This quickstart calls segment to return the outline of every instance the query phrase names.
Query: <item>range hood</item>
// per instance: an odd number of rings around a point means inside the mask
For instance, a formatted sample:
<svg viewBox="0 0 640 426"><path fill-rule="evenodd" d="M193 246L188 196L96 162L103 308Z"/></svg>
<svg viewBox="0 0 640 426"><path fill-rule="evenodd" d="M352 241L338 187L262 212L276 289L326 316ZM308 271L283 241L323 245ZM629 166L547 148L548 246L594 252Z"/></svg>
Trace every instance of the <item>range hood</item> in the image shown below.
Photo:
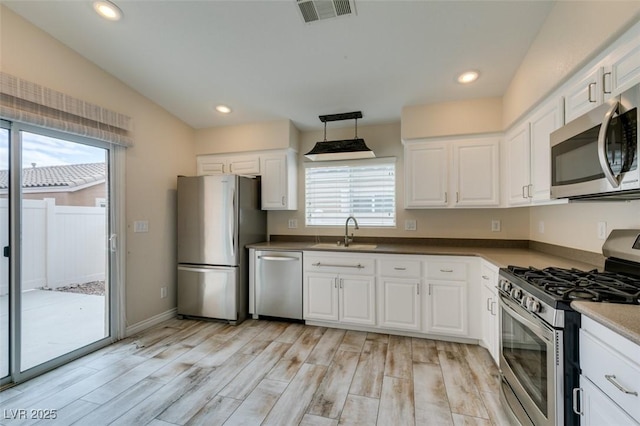
<svg viewBox="0 0 640 426"><path fill-rule="evenodd" d="M316 143L313 149L304 155L311 161L327 161L372 158L376 156L366 145L364 139L357 137L357 119L362 118L362 113L358 111L356 112L344 113L328 115L322 115L318 117L324 124L324 140ZM328 121L335 121L350 120L355 119L355 137L351 139L337 140L327 141L326 134L326 126Z"/></svg>

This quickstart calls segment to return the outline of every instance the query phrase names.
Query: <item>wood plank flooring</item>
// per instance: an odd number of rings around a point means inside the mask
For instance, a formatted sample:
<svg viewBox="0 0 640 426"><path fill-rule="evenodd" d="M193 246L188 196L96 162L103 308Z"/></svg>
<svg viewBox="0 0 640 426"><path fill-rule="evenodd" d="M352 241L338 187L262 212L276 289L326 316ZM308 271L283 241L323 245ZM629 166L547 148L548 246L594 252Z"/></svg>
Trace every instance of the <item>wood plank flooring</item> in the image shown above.
<svg viewBox="0 0 640 426"><path fill-rule="evenodd" d="M508 418L500 405L498 371L486 350L477 346L382 334L332 329L282 322L249 320L236 327L214 322L173 319L123 340L53 371L0 393L0 425L64 425L258 425L508 425ZM55 410L56 420L33 419L31 410ZM26 418L14 418L22 412Z"/></svg>

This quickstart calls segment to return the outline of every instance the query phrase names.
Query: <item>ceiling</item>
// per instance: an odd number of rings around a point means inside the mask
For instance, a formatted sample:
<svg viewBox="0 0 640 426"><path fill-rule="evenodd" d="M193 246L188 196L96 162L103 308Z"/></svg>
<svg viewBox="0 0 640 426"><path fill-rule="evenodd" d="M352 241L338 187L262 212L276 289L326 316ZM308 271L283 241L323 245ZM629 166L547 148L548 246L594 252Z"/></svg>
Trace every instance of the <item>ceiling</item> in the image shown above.
<svg viewBox="0 0 640 426"><path fill-rule="evenodd" d="M322 128L318 115L362 110L364 117L358 124L365 125L398 121L403 106L486 97L502 96L554 3L547 1L444 1L356 0L356 15L304 24L295 0L227 1L151 1L113 0L125 14L119 22L105 21L94 12L91 1L50 1L2 1L11 9L193 127L200 128L290 118L300 130ZM457 84L456 75L469 69L479 70L480 79L469 85ZM224 116L213 109L218 104L228 104L234 111Z"/></svg>

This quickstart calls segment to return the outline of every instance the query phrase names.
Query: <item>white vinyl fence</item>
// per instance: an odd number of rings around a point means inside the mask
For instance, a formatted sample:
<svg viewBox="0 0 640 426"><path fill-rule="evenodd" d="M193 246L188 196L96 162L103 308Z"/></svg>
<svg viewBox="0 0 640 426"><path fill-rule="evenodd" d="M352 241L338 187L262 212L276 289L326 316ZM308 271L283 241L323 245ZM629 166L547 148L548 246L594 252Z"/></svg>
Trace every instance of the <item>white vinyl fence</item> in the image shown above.
<svg viewBox="0 0 640 426"><path fill-rule="evenodd" d="M42 287L55 288L77 283L83 283L105 279L107 256L105 207L55 206L55 198L42 200L23 200L22 219L22 291ZM7 220L8 216L7 199L0 199L0 247L8 246L8 237ZM0 295L6 294L8 287L8 259L0 256Z"/></svg>

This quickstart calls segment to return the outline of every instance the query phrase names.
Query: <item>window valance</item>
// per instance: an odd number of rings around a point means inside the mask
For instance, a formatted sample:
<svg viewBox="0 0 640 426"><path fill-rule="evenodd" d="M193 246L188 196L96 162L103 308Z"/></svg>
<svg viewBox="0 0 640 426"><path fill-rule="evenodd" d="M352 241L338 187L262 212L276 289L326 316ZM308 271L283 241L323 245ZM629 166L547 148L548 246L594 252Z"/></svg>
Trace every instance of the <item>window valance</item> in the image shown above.
<svg viewBox="0 0 640 426"><path fill-rule="evenodd" d="M24 123L77 135L84 136L105 141L123 146L132 146L132 119L127 116L75 98L62 93L16 77L0 71L0 118Z"/></svg>

